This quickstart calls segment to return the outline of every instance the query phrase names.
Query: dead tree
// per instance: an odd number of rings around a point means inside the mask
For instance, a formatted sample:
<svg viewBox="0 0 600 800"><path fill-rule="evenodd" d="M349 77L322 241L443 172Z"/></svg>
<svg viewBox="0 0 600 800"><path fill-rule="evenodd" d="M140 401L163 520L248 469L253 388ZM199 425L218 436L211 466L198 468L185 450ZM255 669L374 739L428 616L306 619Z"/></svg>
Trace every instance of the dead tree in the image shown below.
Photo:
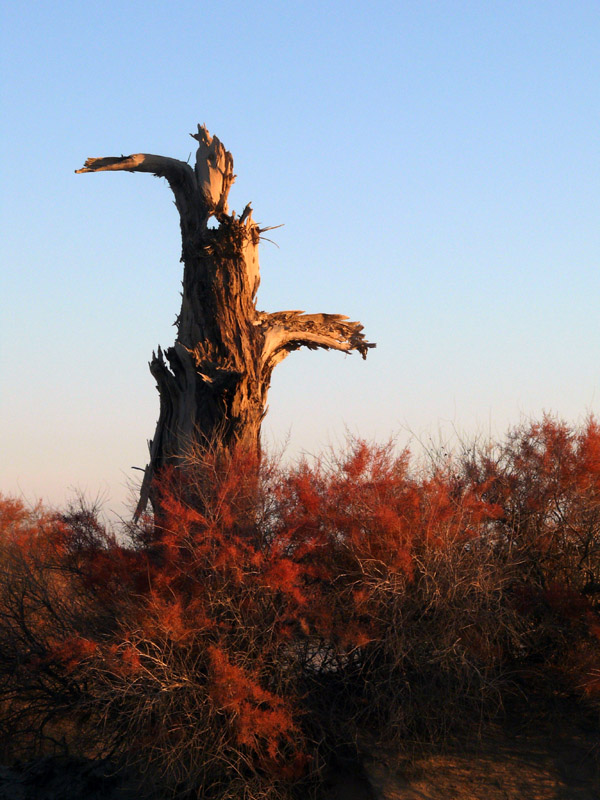
<svg viewBox="0 0 600 800"><path fill-rule="evenodd" d="M227 207L228 192L235 178L232 157L216 136L211 137L205 126L198 126L198 132L190 135L198 142L195 167L178 159L148 154L88 159L78 173L106 171L146 172L168 180L180 217L184 271L181 310L176 322L177 334L173 347L153 353L150 369L157 382L160 399L160 412L154 439L149 443L150 461L146 467L137 514L141 512L152 497L152 480L164 465L181 463L192 441L215 443L229 450L238 443L259 453L261 424L266 412L266 401L273 368L292 351L302 347L332 349L348 352L356 350L365 358L373 344L365 341L360 324L338 314L305 314L300 311L263 312L256 309L256 294L259 284L258 244L263 230L253 220L249 203L239 217ZM211 216L218 222L218 227L208 227Z"/></svg>

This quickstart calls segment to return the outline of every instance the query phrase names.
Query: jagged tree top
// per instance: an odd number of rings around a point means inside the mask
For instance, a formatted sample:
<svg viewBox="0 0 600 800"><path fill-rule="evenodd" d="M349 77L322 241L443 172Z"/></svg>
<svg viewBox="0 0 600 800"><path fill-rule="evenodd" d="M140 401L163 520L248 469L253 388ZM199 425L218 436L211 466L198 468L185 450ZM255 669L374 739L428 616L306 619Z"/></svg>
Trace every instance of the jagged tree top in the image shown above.
<svg viewBox="0 0 600 800"><path fill-rule="evenodd" d="M246 287L250 297L254 298L259 280L258 260L256 250L260 233L268 229L261 229L253 222L251 208L249 203L239 218L228 210L228 193L235 179L232 156L216 136L211 136L204 125L198 125L197 133L190 134L198 143L195 166L174 158L150 154L138 154L116 157L88 158L79 173L110 171L147 172L166 179L173 193L180 216L183 245L183 262L187 261L190 253L198 253L197 239L205 235L208 219L213 215L221 224L243 226L247 246L242 249ZM332 349L348 352L356 350L365 358L369 349L376 345L365 340L360 323L348 321L348 317L340 314L305 314L301 311L284 311L271 314L254 309L252 324L264 332L263 364L271 368L290 352L300 347Z"/></svg>

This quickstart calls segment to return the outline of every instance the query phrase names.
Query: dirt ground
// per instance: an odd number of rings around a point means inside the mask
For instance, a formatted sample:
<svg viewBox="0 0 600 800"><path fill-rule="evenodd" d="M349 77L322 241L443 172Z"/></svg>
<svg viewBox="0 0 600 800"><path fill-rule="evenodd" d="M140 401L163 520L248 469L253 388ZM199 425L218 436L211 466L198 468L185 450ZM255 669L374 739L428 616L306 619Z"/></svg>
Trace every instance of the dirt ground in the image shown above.
<svg viewBox="0 0 600 800"><path fill-rule="evenodd" d="M449 747L442 751L431 749L410 760L380 751L366 759L362 775L339 774L326 800L476 800L600 800L600 726L597 712L585 711L572 701L565 699L549 708L540 704L524 705L512 710L503 721L490 726L480 740L467 747Z"/></svg>
<svg viewBox="0 0 600 800"><path fill-rule="evenodd" d="M468 745L423 750L414 758L402 757L392 751L365 745L367 753L361 769L344 768L333 777L323 800L494 800L600 800L600 722L597 711L585 710L572 700L564 698L551 704L529 700L510 710L503 719L487 727L481 739ZM100 763L72 760L63 763L50 759L42 759L18 768L0 767L0 800L140 800L135 791L128 789Z"/></svg>

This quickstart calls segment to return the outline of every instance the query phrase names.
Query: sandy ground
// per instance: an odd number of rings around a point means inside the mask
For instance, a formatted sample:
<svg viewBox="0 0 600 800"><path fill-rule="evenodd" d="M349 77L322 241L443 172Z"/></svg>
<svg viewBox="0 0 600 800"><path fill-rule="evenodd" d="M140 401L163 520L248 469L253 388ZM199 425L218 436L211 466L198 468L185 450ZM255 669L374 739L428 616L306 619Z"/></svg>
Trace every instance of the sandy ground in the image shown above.
<svg viewBox="0 0 600 800"><path fill-rule="evenodd" d="M383 800L447 800L454 798L469 800L600 800L600 782L595 766L590 760L586 750L571 743L555 747L524 740L504 747L471 754L453 753L424 757L408 770L390 761L370 765L367 772L374 796Z"/></svg>
<svg viewBox="0 0 600 800"><path fill-rule="evenodd" d="M409 761L391 753L379 753L366 759L362 775L339 775L326 800L497 800L600 800L600 721L597 713L583 712L573 701L563 700L550 709L537 706L533 709L526 706L516 709L503 721L489 727L480 741L467 748L448 748L442 752L432 749Z"/></svg>

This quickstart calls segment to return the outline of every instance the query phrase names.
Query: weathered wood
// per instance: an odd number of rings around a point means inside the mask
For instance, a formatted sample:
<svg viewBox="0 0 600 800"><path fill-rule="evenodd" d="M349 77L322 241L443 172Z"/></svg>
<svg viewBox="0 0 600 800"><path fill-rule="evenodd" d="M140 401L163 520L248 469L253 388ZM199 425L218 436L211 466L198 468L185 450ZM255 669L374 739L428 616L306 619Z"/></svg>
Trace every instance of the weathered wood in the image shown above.
<svg viewBox="0 0 600 800"><path fill-rule="evenodd" d="M165 464L181 464L193 443L203 443L230 448L239 443L260 453L260 427L266 411L267 395L273 368L292 351L302 347L357 351L365 358L373 344L365 341L360 324L337 314L305 314L299 311L258 312L255 299L260 279L258 253L261 230L253 220L249 204L240 217L228 211L227 196L234 180L233 158L216 136L212 138L204 126L198 126L198 132L192 135L198 142L195 167L176 159L148 154L88 159L78 173L109 171L149 172L169 181L180 216L184 270L181 310L177 320L177 336L174 346L154 353L149 367L156 381L160 399L160 413L154 438L150 443L150 461L145 472L137 514L141 513L152 496L152 479ZM220 223L214 229L207 224L211 215Z"/></svg>

